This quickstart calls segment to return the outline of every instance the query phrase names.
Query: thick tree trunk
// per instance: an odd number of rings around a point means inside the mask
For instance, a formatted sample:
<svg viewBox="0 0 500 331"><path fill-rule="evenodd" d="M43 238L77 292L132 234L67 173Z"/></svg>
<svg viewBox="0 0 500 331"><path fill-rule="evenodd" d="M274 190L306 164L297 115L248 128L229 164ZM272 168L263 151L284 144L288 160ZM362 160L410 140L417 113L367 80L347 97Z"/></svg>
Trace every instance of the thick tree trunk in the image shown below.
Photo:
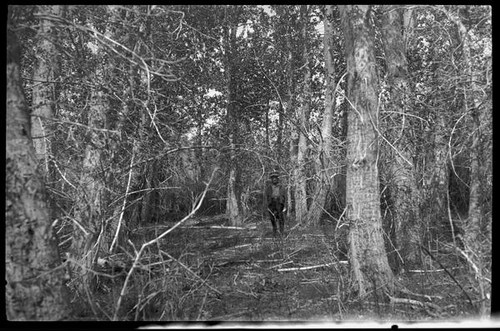
<svg viewBox="0 0 500 331"><path fill-rule="evenodd" d="M48 205L42 175L37 169L37 159L30 135L30 120L29 111L22 88L20 73L20 46L14 33L7 31L7 40L6 145L6 164L5 245L6 312L8 320L61 320L67 316L68 306L64 282L65 268L61 268L56 241L52 232L51 210Z"/></svg>
<svg viewBox="0 0 500 331"><path fill-rule="evenodd" d="M377 165L378 149L378 139L376 130L378 130L378 98L377 94L378 84L378 79L376 70L374 48L374 36L370 21L372 13L370 6L341 6L342 22L345 39L345 46L348 76L348 96L350 107L348 114L348 135L346 199L348 208L347 214L350 224L349 240L350 248L349 256L351 265L358 287L360 297L364 296L370 289L390 293L394 292L395 280L385 252L381 219L378 169Z"/></svg>
<svg viewBox="0 0 500 331"><path fill-rule="evenodd" d="M393 270L399 272L402 266L400 262L404 262L407 267L414 267L420 264L419 245L423 234L420 213L420 193L417 187L416 171L411 158L415 149L408 130L398 131L399 137L391 137L390 141L395 141L394 147L397 151L388 146L387 155L392 155L392 160L388 162L391 186L391 195L394 205L393 224L395 237L389 237L395 249L390 255L390 259ZM408 66L405 53L401 22L402 18L401 11L395 6L384 6L384 12L382 20L382 38L384 47L387 71L387 76L391 89L391 103L387 108L399 114L392 114L388 117L400 117L407 113L411 113L411 107L409 83L407 78ZM402 123L408 122L403 118Z"/></svg>
<svg viewBox="0 0 500 331"><path fill-rule="evenodd" d="M51 152L50 143L52 136L52 123L56 99L55 79L59 66L54 42L57 42L57 35L53 23L49 20L41 18L40 24L37 34L37 60L33 74L32 105L31 130L31 134L33 138L33 143L38 159L43 163L43 167L46 175L49 175L49 156ZM62 11L60 6L56 5L52 6L45 5L41 6L37 6L39 15L47 15L60 16Z"/></svg>
<svg viewBox="0 0 500 331"><path fill-rule="evenodd" d="M226 206L227 214L233 226L240 226L243 222L243 213L241 203L241 191L239 188L239 170L238 161L236 155L236 149L237 147L235 141L237 133L236 132L236 119L234 107L233 105L228 105L228 115L231 123L230 126L232 131L229 137L230 144L229 159L229 172L227 194L227 202ZM230 87L230 95L232 95L232 87ZM232 98L230 96L229 101L231 102Z"/></svg>
<svg viewBox="0 0 500 331"><path fill-rule="evenodd" d="M297 159L296 168L294 169L295 187L295 215L298 223L302 223L306 221L307 213L307 185L306 162L308 150L307 135L309 130L308 119L309 121L311 91L310 82L311 76L308 52L308 38L307 34L308 16L308 12L307 5L301 5L300 10L300 15L302 24L301 37L303 46L302 53L302 59L304 68L303 79L303 91L300 95L300 104L298 117L300 129L298 133Z"/></svg>
<svg viewBox="0 0 500 331"><path fill-rule="evenodd" d="M237 179L236 174L237 170L233 168L230 170L228 187L228 191L227 206L228 216L233 226L240 226L243 222L243 218L241 204L239 200L240 195L237 189L236 183Z"/></svg>
<svg viewBox="0 0 500 331"><path fill-rule="evenodd" d="M289 182L287 186L287 219L290 219L293 212L297 213L294 207L293 191L296 184L296 173L295 173L297 165L296 163L297 159L298 149L297 145L298 141L298 131L294 124L291 121L289 124L289 155L291 171L291 175L289 178ZM293 96L292 95L292 88L288 84L289 96L286 108L286 113L290 116L294 113L294 109L295 105ZM292 80L291 74L290 72L289 80ZM291 50L290 53L290 57L289 61L291 61ZM289 66L291 67L291 63Z"/></svg>
<svg viewBox="0 0 500 331"><path fill-rule="evenodd" d="M278 139L283 147L285 146L285 140L283 136L289 136L288 149L288 154L281 150L279 152L280 156L279 161L286 165L286 169L290 171L286 185L287 194L286 218L291 220L294 210L294 203L295 171L297 156L298 131L296 127L293 123L295 120L295 81L293 77L294 63L294 54L292 48L292 28L290 24L290 10L289 6L277 6L276 10L280 20L279 32L285 39L285 43L282 47L281 52L286 56L285 77L286 81L284 94L279 112L279 120ZM286 124L288 118L288 127Z"/></svg>
<svg viewBox="0 0 500 331"><path fill-rule="evenodd" d="M237 49L236 38L238 15L238 8L233 7L234 11L232 10L229 18L230 24L227 31L226 61L227 89L228 98L227 113L229 136L229 143L230 147L229 154L229 172L227 192L227 200L226 209L232 225L237 226L241 225L243 221L243 213L241 203L241 191L239 187L239 170L236 152L238 137L238 118L236 104L236 90L234 73L235 69L234 61L236 56Z"/></svg>
<svg viewBox="0 0 500 331"><path fill-rule="evenodd" d="M334 90L335 88L333 78L335 74L334 62L331 54L332 46L333 30L331 20L333 9L333 5L327 5L324 20L324 52L325 68L326 84L325 107L323 116L320 145L317 160L318 177L315 190L307 218L309 223L313 225L319 224L322 215L324 211L327 195L330 187L331 177L330 165L331 163L332 137L332 130L334 111Z"/></svg>
<svg viewBox="0 0 500 331"><path fill-rule="evenodd" d="M484 216L485 223L489 221L484 215L482 206L483 196L488 194L482 190L487 187L486 180L489 174L489 170L487 164L484 160L489 158L491 154L487 152L487 147L485 142L489 140L485 136L483 131L490 119L487 108L483 103L484 91L482 87L477 86L474 76L469 34L459 15L454 13L448 12L448 17L456 24L462 47L463 55L462 61L465 66L466 73L468 77L468 88L464 90L465 110L471 113L471 119L473 124L472 131L474 134L470 151L470 185L468 217L463 225L464 234L463 237L463 242L466 252L471 260L478 268L474 270L479 287L481 298L480 314L485 317L488 313L486 293L490 291L488 282L483 279L484 265L485 267L487 256L490 256L491 248L491 232L487 230L484 236L481 230ZM485 229L491 229L491 226L486 226ZM483 240L485 236L487 240Z"/></svg>

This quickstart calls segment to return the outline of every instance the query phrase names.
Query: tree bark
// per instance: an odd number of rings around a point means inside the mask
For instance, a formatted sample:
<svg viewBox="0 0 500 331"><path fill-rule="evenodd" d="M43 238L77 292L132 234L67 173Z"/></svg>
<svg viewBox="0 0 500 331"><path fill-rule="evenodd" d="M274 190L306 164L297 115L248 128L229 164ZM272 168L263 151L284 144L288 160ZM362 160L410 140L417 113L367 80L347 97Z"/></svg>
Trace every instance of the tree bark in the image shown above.
<svg viewBox="0 0 500 331"><path fill-rule="evenodd" d="M307 37L308 13L307 5L301 5L300 10L300 14L302 26L301 31L301 37L303 46L302 53L302 59L304 68L303 79L303 92L300 97L301 101L301 107L297 109L299 112L298 116L300 129L298 133L297 159L296 168L294 169L295 187L295 215L298 223L302 223L306 221L307 213L307 188L306 161L308 149L307 138L306 134L309 130L308 120L310 111L311 90L310 83L311 76L308 52L308 41Z"/></svg>
<svg viewBox="0 0 500 331"><path fill-rule="evenodd" d="M288 144L288 155L283 154L283 158L279 161L289 164L290 174L288 177L288 183L286 184L287 194L286 218L291 219L294 209L293 189L295 180L294 175L294 170L296 165L297 155L298 132L296 126L291 122L295 120L294 116L295 100L294 94L295 92L295 82L293 77L294 65L294 54L292 48L292 23L290 17L290 10L289 6L276 6L276 12L280 19L280 32L285 39L285 44L281 50L286 57L285 74L285 86L284 97L280 109L279 123L281 127L278 132L281 141L282 132L288 132L289 141ZM288 127L284 131L286 119L288 119Z"/></svg>
<svg viewBox="0 0 500 331"><path fill-rule="evenodd" d="M473 262L477 265L476 274L481 296L480 314L485 317L488 313L488 309L486 305L486 295L488 283L483 280L483 270L487 257L491 250L491 232L487 231L486 237L490 240L483 240L481 228L483 219L482 197L486 193L482 192L482 187L487 187L485 180L488 176L488 172L487 162L483 162L482 154L487 158L492 154L486 152L487 148L484 143L488 140L483 133L484 127L482 126L490 121L488 112L483 100L484 96L482 88L478 86L475 81L473 67L473 62L471 54L471 42L469 38L469 31L463 23L458 13L446 11L450 19L456 24L462 48L462 61L465 67L465 73L467 77L467 88L464 89L465 111L471 113L472 130L473 134L470 155L470 184L468 217L463 225L463 242L466 252ZM491 227L486 226L485 229L491 229Z"/></svg>
<svg viewBox="0 0 500 331"><path fill-rule="evenodd" d="M403 42L404 52L406 55L406 51L408 47L408 43L414 32L415 18L414 20L413 9L410 7L404 9L403 14Z"/></svg>
<svg viewBox="0 0 500 331"><path fill-rule="evenodd" d="M139 69L136 64L128 63L128 85L123 91L121 97L122 103L116 125L120 136L121 143L132 150L132 155L136 157L136 152L141 149L141 142L145 142L145 129L140 129L133 133L127 134L126 122L131 117L135 117L138 112L141 126L141 128L146 128L151 124L147 122L147 110L142 107L136 107L138 97L136 94L140 88ZM136 203L128 207L130 213L136 217L129 217L126 223L126 227L136 227L149 219L149 200L151 192L147 190L142 193L143 197L141 203ZM145 188L149 189L148 184L151 180L152 173L148 171L149 164L144 164L130 169L131 182L130 185L132 191L139 191ZM108 5L106 9L110 15L111 24L106 28L107 35L113 36L120 35L118 27L122 24L122 20L121 16L122 10L118 5ZM114 212L114 216L110 222L108 235L112 235L118 228L118 224L119 216L122 212L122 204L117 204ZM127 38L128 43L123 41L128 48L132 49L134 53L138 53L141 43L139 39ZM134 16L138 14L139 10L138 5L133 5L133 10L126 13L125 20L135 20ZM108 65L108 72L115 70L115 63L111 62ZM133 199L131 196L123 196L127 200ZM131 141L127 140L128 137L133 137ZM123 186L117 190L123 190ZM143 33L147 35L148 31Z"/></svg>
<svg viewBox="0 0 500 331"><path fill-rule="evenodd" d="M75 227L73 246L73 250L74 258L79 262L79 266L74 270L82 279L79 288L84 291L87 291L92 283L93 275L91 271L98 258L101 243L106 241L104 224L105 200L105 184L103 181L103 175L99 174L101 167L101 156L104 146L103 138L99 135L98 131L91 129L99 129L104 127L106 110L109 108L106 105L106 98L102 91L92 91L91 99L88 116L88 126L91 128L88 136L89 142L86 146L79 186L77 195L78 199L75 204L75 219L79 226Z"/></svg>
<svg viewBox="0 0 500 331"><path fill-rule="evenodd" d="M293 188L295 184L295 177L293 173L296 166L297 154L297 150L298 134L297 129L290 120L289 123L289 157L292 170L292 174L289 178L289 182L287 186L287 219L290 219L293 211L294 211L294 205L292 197ZM292 83L293 85L293 56L292 54L290 38L287 37L288 52L287 73L287 98L286 105L284 109L285 114L290 117L290 116L294 117L295 100L294 100Z"/></svg>
<svg viewBox="0 0 500 331"><path fill-rule="evenodd" d="M64 283L65 269L61 268L57 244L52 232L51 211L48 204L42 175L37 169L37 158L30 134L30 118L20 76L20 46L14 33L7 30L7 84L6 101L7 105L6 116L6 175L5 234L6 244L5 248L6 266L5 272L6 288L6 312L8 320L62 320L68 315L68 305Z"/></svg>
<svg viewBox="0 0 500 331"><path fill-rule="evenodd" d="M327 5L325 10L324 27L324 53L326 85L325 106L323 117L321 135L321 140L317 158L318 180L308 214L307 218L309 223L313 225L319 224L322 215L324 211L327 195L330 185L332 175L330 170L332 143L332 131L334 111L334 96L335 84L333 79L335 74L334 61L332 54L332 46L333 30L331 20L333 12L333 5Z"/></svg>
<svg viewBox="0 0 500 331"><path fill-rule="evenodd" d="M92 271L99 257L110 252L116 248L111 246L117 230L125 228L123 221L119 228L118 222L121 211L119 205L112 211L113 215L107 223L109 192L106 188L106 177L103 169L107 169L106 159L113 152L108 150L107 137L105 132L109 125L108 114L110 107L108 97L101 87L105 85L106 77L114 68L114 63L110 62L102 67L96 67L94 72L88 78L95 83L92 90L87 117L87 143L83 159L80 180L77 192L78 199L75 203L74 216L76 223L72 249L74 258L78 262L74 269L74 274L78 276L80 281L76 283L80 293L91 293L94 288L95 275ZM110 6L106 8L111 14L112 19L115 23L119 16L119 9L115 6ZM106 35L114 36L115 28L111 25L106 28ZM134 141L131 154L136 155L138 144ZM118 128L123 129L123 123L117 123ZM123 241L123 230L119 238ZM124 111L128 112L127 108L124 104Z"/></svg>
<svg viewBox="0 0 500 331"><path fill-rule="evenodd" d="M236 84L234 75L235 67L234 62L237 50L236 39L238 16L238 8L234 7L229 9L228 25L226 35L227 40L226 53L226 68L227 90L228 98L227 113L229 136L229 172L227 192L227 202L226 207L227 213L233 226L238 226L242 224L243 220L241 200L241 191L239 187L239 170L236 152L238 137L238 118L236 104Z"/></svg>
<svg viewBox="0 0 500 331"><path fill-rule="evenodd" d="M59 66L54 42L57 42L57 34L52 21L41 18L40 24L37 34L37 61L33 73L32 106L31 133L36 154L43 166L46 175L49 175L49 156L51 152L50 143L52 136L52 126L51 121L53 120L55 104L57 99L55 85L55 81ZM39 15L47 15L60 16L62 11L60 6L56 5L52 6L43 5L37 7Z"/></svg>
<svg viewBox="0 0 500 331"><path fill-rule="evenodd" d="M284 153L283 148L283 134L284 118L285 116L283 106L281 103L278 106L278 125L277 130L276 149L275 147L276 153L276 157L279 163L283 162Z"/></svg>
<svg viewBox="0 0 500 331"><path fill-rule="evenodd" d="M286 116L294 118L295 108L294 88L293 69L294 69L293 62L293 53L291 47L291 37L289 31L286 38L288 59L287 64L287 95L286 106L284 110ZM292 169L295 169L298 151L297 147L298 139L298 134L297 129L290 120L289 122L290 141L289 144L289 156ZM289 177L289 182L287 186L287 219L291 219L292 212L295 209L292 197L292 193L296 180L296 179L292 172L292 176Z"/></svg>
<svg viewBox="0 0 500 331"><path fill-rule="evenodd" d="M415 147L410 136L411 129L398 130L399 137L391 137L390 141L395 141L394 146L397 152L388 146L387 155L393 156L388 164L391 186L391 195L394 206L393 222L394 236L388 236L395 250L388 255L392 267L397 273L402 269L401 261L408 267L415 267L420 265L419 245L421 241L422 232L420 212L420 193L417 187L416 171L412 161L412 156L415 152ZM406 117L401 120L401 114L411 113L411 102L409 97L411 93L408 80L408 68L401 25L402 17L401 10L392 5L383 7L384 11L382 19L382 39L384 48L387 71L387 77L391 95L391 102L387 107L391 110L398 113L389 115L390 118L395 117L394 122L407 123Z"/></svg>
<svg viewBox="0 0 500 331"><path fill-rule="evenodd" d="M394 276L389 266L384 244L381 217L378 169L377 165L378 151L378 98L377 94L378 84L378 79L376 70L374 48L374 35L370 22L372 11L370 6L340 6L344 34L348 76L348 96L350 107L348 114L348 135L346 199L347 205L347 217L350 223L349 238L350 251L349 256L353 273L358 286L358 293L361 298L371 289L376 291L380 289L384 292L393 293L395 284Z"/></svg>

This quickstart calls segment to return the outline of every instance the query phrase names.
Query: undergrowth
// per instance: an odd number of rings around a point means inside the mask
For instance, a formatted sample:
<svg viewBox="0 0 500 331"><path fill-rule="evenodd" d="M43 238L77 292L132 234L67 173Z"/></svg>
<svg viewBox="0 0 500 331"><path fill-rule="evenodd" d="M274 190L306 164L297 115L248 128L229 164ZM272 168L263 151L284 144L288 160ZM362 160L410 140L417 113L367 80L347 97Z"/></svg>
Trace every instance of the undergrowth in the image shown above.
<svg viewBox="0 0 500 331"><path fill-rule="evenodd" d="M121 253L106 257L107 264L98 266L94 284L87 293L73 293L74 319L93 320L111 320L115 314L118 320L135 321L265 321L287 320L324 321L353 321L366 320L399 321L448 320L477 317L479 295L474 279L463 260L447 252L440 252L438 244L432 254L437 261L429 259L423 269L408 271L397 276L398 285L405 291L395 294L395 301L389 301L376 291L361 300L357 297L349 272L345 234L336 224L325 222L315 229L288 226L289 230L283 238L274 238L267 220L252 219L241 228L230 228L227 219L221 217L200 218L186 226L178 229L147 249L133 273L126 289L122 291L125 278L135 255L132 245L121 247ZM157 224L137 228L129 237L136 248L157 235L171 224ZM117 299L124 292L120 310L115 312Z"/></svg>

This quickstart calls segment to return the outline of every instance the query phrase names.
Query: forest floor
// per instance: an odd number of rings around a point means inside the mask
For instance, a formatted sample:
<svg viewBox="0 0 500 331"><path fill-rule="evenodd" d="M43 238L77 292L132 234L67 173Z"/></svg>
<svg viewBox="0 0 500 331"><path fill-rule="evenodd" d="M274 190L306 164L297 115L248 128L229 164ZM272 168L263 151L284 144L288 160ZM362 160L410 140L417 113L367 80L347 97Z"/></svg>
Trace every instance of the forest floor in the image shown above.
<svg viewBox="0 0 500 331"><path fill-rule="evenodd" d="M398 275L398 282L409 292L396 294L394 302L386 302L374 292L363 301L357 300L349 272L348 260L340 243L339 235L346 227L335 228L335 224L326 222L317 228L304 228L288 223L284 238L273 238L270 221L255 217L240 227L231 227L224 215L195 218L167 235L156 245L157 253L144 256L143 265L149 263L148 271L133 279L123 309L123 319L161 321L265 321L345 322L362 321L394 322L421 321L450 321L474 318L476 312L466 293L472 291L464 264L448 256L436 256L443 265L436 265L430 261L427 270L417 270ZM138 248L144 242L157 236L175 223L144 226L135 230L132 240ZM468 290L463 290L456 284L456 280ZM443 267L453 276L454 280L446 273ZM117 282L118 290L124 282ZM106 304L103 296L101 306Z"/></svg>

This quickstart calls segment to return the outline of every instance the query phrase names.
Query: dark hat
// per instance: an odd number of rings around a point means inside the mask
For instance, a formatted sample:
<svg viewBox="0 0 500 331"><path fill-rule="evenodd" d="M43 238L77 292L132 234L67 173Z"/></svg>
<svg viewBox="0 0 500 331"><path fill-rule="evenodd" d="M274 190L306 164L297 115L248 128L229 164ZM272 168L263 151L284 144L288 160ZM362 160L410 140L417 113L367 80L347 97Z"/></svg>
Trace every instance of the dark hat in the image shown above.
<svg viewBox="0 0 500 331"><path fill-rule="evenodd" d="M270 174L270 178L277 178L279 177L279 173L276 171L274 171Z"/></svg>

